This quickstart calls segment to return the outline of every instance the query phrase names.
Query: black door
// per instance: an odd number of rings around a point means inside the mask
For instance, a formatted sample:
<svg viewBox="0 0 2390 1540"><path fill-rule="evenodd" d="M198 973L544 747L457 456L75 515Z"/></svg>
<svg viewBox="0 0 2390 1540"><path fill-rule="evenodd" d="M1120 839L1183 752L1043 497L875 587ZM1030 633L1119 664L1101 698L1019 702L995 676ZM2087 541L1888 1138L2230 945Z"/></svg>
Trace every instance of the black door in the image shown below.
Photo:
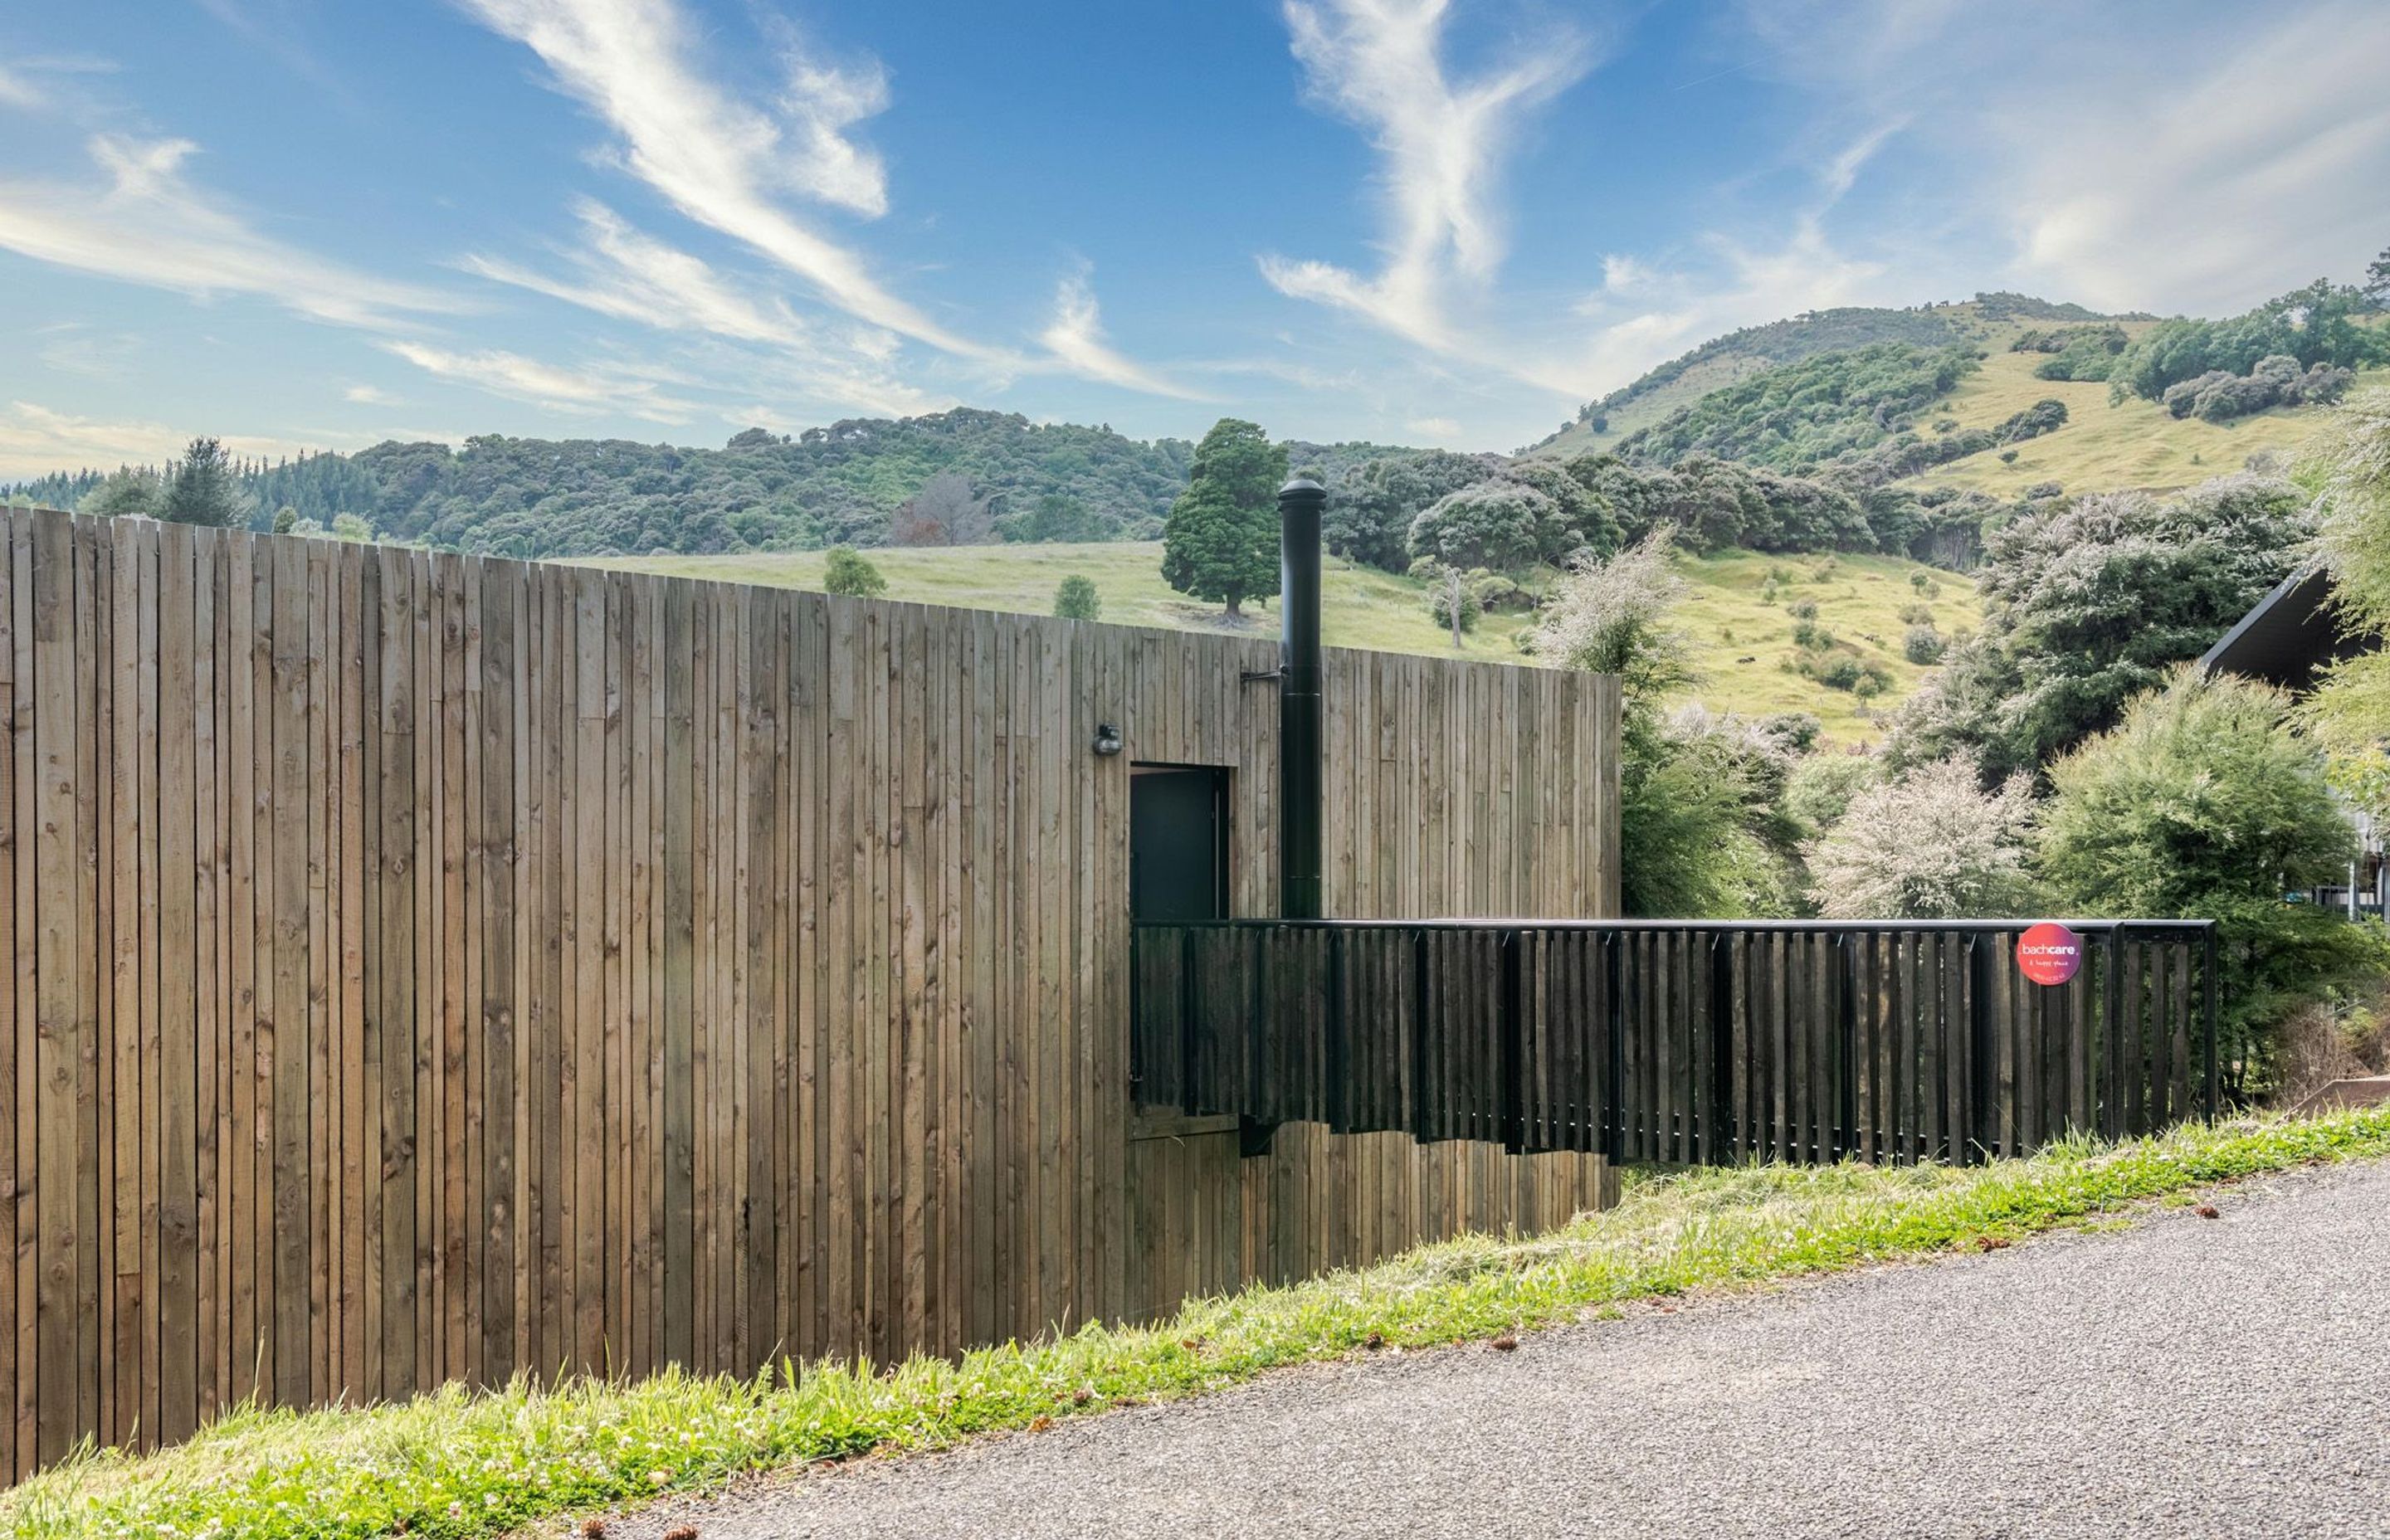
<svg viewBox="0 0 2390 1540"><path fill-rule="evenodd" d="M1227 873L1227 772L1219 768L1137 765L1132 771L1131 916L1137 920L1175 922L1228 918Z"/></svg>

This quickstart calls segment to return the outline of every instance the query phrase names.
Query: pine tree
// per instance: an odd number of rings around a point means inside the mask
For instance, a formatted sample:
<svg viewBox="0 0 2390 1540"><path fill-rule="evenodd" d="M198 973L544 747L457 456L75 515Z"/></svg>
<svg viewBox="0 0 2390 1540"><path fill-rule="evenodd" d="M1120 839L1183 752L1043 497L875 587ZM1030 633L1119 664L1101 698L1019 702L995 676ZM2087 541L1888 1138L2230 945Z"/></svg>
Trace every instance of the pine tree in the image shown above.
<svg viewBox="0 0 2390 1540"><path fill-rule="evenodd" d="M1199 598L1222 602L1228 616L1240 615L1242 599L1267 591L1276 577L1279 561L1279 533L1274 494L1287 475L1288 453L1284 445L1271 445L1259 425L1224 417L1205 435L1193 456L1189 487L1174 503L1165 523L1162 574L1173 588Z"/></svg>
<svg viewBox="0 0 2390 1540"><path fill-rule="evenodd" d="M205 437L193 440L183 460L173 470L161 516L171 521L222 528L230 528L243 521L242 498L231 462L219 439Z"/></svg>

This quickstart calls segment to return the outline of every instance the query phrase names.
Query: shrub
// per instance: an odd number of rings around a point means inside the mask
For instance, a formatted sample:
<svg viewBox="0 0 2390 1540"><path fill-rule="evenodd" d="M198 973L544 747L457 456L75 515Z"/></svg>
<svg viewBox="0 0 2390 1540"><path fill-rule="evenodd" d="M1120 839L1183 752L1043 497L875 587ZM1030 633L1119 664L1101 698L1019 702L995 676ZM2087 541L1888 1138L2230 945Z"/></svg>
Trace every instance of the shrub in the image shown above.
<svg viewBox="0 0 2390 1540"><path fill-rule="evenodd" d="M1772 576L1763 584L1760 593L1760 602L1765 606L1772 606L1778 602L1779 591L1776 580Z"/></svg>
<svg viewBox="0 0 2390 1540"><path fill-rule="evenodd" d="M826 554L823 581L826 593L855 597L877 597L886 593L886 579L874 565L850 546L832 546Z"/></svg>
<svg viewBox="0 0 2390 1540"><path fill-rule="evenodd" d="M1782 800L1783 810L1795 840L1812 840L1828 831L1843 819L1854 797L1874 780L1876 763L1869 756L1824 752L1801 759L1789 773Z"/></svg>
<svg viewBox="0 0 2390 1540"><path fill-rule="evenodd" d="M1101 605L1099 591L1091 579L1082 574L1069 574L1062 579L1057 589L1052 613L1058 618L1091 622L1099 619Z"/></svg>
<svg viewBox="0 0 2390 1540"><path fill-rule="evenodd" d="M2011 448L2001 451L1998 457L2002 464L2014 464L2020 453L2016 450Z"/></svg>
<svg viewBox="0 0 2390 1540"><path fill-rule="evenodd" d="M1815 620L1818 613L1818 606L1814 600L1804 598L1792 602L1787 606L1786 614L1795 620Z"/></svg>
<svg viewBox="0 0 2390 1540"><path fill-rule="evenodd" d="M1429 590L1429 615L1438 626L1448 630L1453 628L1453 584L1444 581ZM1458 584L1459 613L1458 626L1463 632L1473 630L1482 616L1484 608L1474 588L1465 583Z"/></svg>
<svg viewBox="0 0 2390 1540"><path fill-rule="evenodd" d="M1816 666L1812 677L1828 687L1848 690L1856 687L1864 674L1863 666L1857 658L1845 654L1826 660Z"/></svg>
<svg viewBox="0 0 2390 1540"><path fill-rule="evenodd" d="M1934 622L1934 615L1930 606L1919 603L1905 606L1900 610L1898 617L1905 624L1932 626Z"/></svg>
<svg viewBox="0 0 2390 1540"><path fill-rule="evenodd" d="M1947 641L1934 628L1929 620L1926 623L1911 624L1903 636L1903 655L1909 662L1921 665L1932 665L1939 662L1947 648Z"/></svg>
<svg viewBox="0 0 2390 1540"><path fill-rule="evenodd" d="M2206 678L2186 664L2160 688L2132 699L2115 728L2087 740L2054 764L2041 866L2053 890L2075 911L2093 916L2204 918L2217 920L2222 1029L2219 1054L2229 1084L2242 1092L2265 1082L2270 1072L2274 1026L2299 1006L2385 966L2385 950L2379 927L2350 923L2326 908L2284 903L2281 894L2341 877L2354 850L2354 832L2331 795L2319 748L2287 729L2290 699L2278 689L2241 678Z"/></svg>
<svg viewBox="0 0 2390 1540"><path fill-rule="evenodd" d="M1964 918L2018 914L2036 906L2028 864L2034 811L2029 787L2016 776L1993 794L1982 791L1972 764L1952 759L1921 766L1897 779L1859 789L1831 829L1804 847L1813 882L1812 898L1830 918Z"/></svg>
<svg viewBox="0 0 2390 1540"><path fill-rule="evenodd" d="M1792 635L1795 646L1806 650L1823 651L1835 646L1835 637L1812 619L1796 621Z"/></svg>

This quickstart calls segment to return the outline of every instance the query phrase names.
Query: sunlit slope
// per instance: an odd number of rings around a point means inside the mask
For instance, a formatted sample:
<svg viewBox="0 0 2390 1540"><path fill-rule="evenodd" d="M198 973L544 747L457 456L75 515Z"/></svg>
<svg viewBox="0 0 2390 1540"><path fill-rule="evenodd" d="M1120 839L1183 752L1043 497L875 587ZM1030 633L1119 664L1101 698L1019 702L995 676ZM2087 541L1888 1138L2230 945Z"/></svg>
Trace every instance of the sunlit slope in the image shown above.
<svg viewBox="0 0 2390 1540"><path fill-rule="evenodd" d="M1770 557L1737 551L1681 560L1690 595L1677 620L1693 640L1703 682L1692 694L1715 709L1754 713L1798 710L1818 713L1831 738L1846 742L1881 737L1880 714L1911 690L1926 671L1902 658L1903 607L1927 603L1945 635L1977 623L1972 586L1965 578L1887 557ZM1275 602L1250 604L1241 625L1230 626L1217 606L1195 603L1168 588L1159 575L1160 545L1126 543L882 550L867 553L888 580L892 599L1048 614L1056 588L1066 574L1084 573L1099 587L1105 621L1129 624L1276 635ZM1450 637L1428 617L1425 591L1415 582L1330 558L1323 582L1323 628L1330 645L1450 656ZM1892 676L1894 687L1870 703L1796 674L1789 604L1806 598L1839 646ZM824 558L819 553L759 556L623 558L599 565L781 587L819 588ZM1497 612L1466 638L1466 656L1529 664L1511 640L1528 616ZM1911 584L1917 572L1940 590L1930 598ZM1778 581L1775 603L1762 599L1771 571Z"/></svg>
<svg viewBox="0 0 2390 1540"><path fill-rule="evenodd" d="M2044 398L2061 399L2070 410L2065 427L2017 445L2015 460L2003 463L1998 451L1988 451L1928 470L1909 485L1956 485L2010 496L2039 483L2056 481L2070 494L2133 488L2177 489L2242 467L2251 455L2263 451L2296 452L2326 417L2322 407L2276 408L2222 424L2172 417L2162 404L2135 398L2112 405L2106 382L2044 381L2031 373L2046 354L1997 352L1928 417L1952 418L1962 427L1991 427ZM2390 381L2390 370L2361 374L2357 389Z"/></svg>

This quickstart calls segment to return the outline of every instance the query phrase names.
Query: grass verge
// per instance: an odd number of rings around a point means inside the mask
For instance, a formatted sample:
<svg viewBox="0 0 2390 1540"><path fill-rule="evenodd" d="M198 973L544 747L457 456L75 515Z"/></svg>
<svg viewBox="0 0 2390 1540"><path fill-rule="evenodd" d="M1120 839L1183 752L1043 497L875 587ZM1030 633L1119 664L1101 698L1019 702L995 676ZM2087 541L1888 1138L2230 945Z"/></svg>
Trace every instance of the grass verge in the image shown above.
<svg viewBox="0 0 2390 1540"><path fill-rule="evenodd" d="M0 1498L0 1530L18 1535L261 1536L490 1535L538 1519L713 1485L739 1473L880 1450L936 1448L992 1430L1041 1428L1049 1419L1222 1388L1274 1367L1389 1345L1433 1346L1563 1322L1606 1306L2006 1241L2213 1183L2312 1162L2390 1154L2390 1110L2306 1120L2273 1120L2188 1128L2120 1146L2075 1141L2026 1159L1975 1168L1751 1167L1635 1178L1619 1207L1533 1239L1459 1238L1358 1271L1189 1304L1169 1322L1145 1329L1086 1328L1062 1340L983 1350L956 1362L917 1360L877 1375L837 1365L791 1366L751 1380L666 1375L627 1386L585 1380L475 1394L451 1390L390 1407L304 1413L239 1410L181 1446L138 1459L87 1454Z"/></svg>

